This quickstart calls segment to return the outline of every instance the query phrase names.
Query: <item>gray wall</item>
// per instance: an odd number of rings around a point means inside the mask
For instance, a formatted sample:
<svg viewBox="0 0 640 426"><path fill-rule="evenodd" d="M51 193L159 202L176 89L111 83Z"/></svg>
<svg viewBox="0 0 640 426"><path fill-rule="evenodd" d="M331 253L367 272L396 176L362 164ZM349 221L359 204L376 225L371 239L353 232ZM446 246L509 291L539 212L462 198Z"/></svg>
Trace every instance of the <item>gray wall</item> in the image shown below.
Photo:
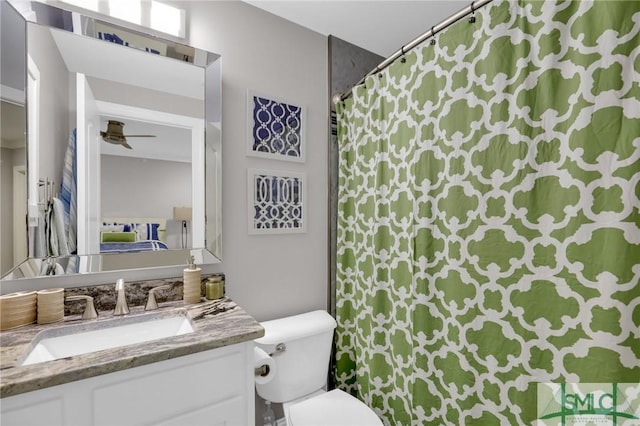
<svg viewBox="0 0 640 426"><path fill-rule="evenodd" d="M0 148L0 160L2 163L0 179L0 216L2 219L0 223L2 227L0 231L0 270L4 273L9 271L14 265L13 259L14 253L13 248L13 228L14 224L13 217L13 170L15 166L25 166L25 148L14 149Z"/></svg>
<svg viewBox="0 0 640 426"><path fill-rule="evenodd" d="M330 70L329 79L331 99L348 91L368 73L384 60L383 57L333 36L329 36L329 50ZM329 210L330 228L329 257L330 263L328 296L330 312L335 315L335 289L336 267L336 236L338 189L338 159L337 130L335 120L335 104L331 101L331 131L329 149Z"/></svg>
<svg viewBox="0 0 640 426"><path fill-rule="evenodd" d="M192 206L191 181L191 163L107 155L101 155L101 217L154 217L170 219L173 217L173 207Z"/></svg>
<svg viewBox="0 0 640 426"><path fill-rule="evenodd" d="M26 58L25 47L26 39L24 22L20 19L17 12L4 1L0 1L0 50L2 57L0 64L0 98L11 100L11 104L4 101L0 102L0 179L0 276L13 267L13 211L12 207L13 191L13 166L25 165L24 149L16 146L24 147L25 143L23 130L17 130L24 127L26 111L24 109Z"/></svg>
<svg viewBox="0 0 640 426"><path fill-rule="evenodd" d="M64 158L70 134L69 123L75 121L75 117L70 118L70 104L69 73L47 28L31 24L28 28L28 50L40 73L40 94L39 117L40 123L39 140L39 178L53 180L57 190L60 186Z"/></svg>
<svg viewBox="0 0 640 426"><path fill-rule="evenodd" d="M13 212L12 208L13 188L13 164L7 165L10 161L13 150L4 148L0 148L0 159L2 166L0 169L0 219L0 237L0 272L2 274L11 269L13 265L13 252L12 248L13 242L13 236L12 232L13 226Z"/></svg>
<svg viewBox="0 0 640 426"><path fill-rule="evenodd" d="M177 6L190 8L190 39L193 45L222 55L223 97L223 196L223 263L215 269L226 274L228 295L259 321L326 307L328 230L327 225L327 151L328 129L327 45L325 37L241 2L233 1L197 2L176 2ZM307 107L307 160L304 164L250 157L246 156L246 92L249 88L287 100L298 102ZM259 168L307 173L307 204L308 226L306 234L248 235L247 203L247 168Z"/></svg>

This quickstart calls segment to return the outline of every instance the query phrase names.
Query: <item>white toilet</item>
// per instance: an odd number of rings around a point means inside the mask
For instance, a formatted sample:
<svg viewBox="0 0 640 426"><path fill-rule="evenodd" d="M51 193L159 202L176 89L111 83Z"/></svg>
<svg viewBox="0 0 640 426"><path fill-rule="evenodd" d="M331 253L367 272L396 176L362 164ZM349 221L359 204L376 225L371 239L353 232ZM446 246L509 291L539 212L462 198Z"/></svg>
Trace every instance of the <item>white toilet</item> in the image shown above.
<svg viewBox="0 0 640 426"><path fill-rule="evenodd" d="M371 426L383 424L374 412L360 400L340 390L325 391L331 351L333 332L336 326L335 320L325 311L312 312L260 323L265 329L265 336L255 340L257 347L270 354L275 362L275 374L271 380L263 384L256 383L257 393L267 401L282 403L286 420L288 426L327 426L331 425L350 426Z"/></svg>

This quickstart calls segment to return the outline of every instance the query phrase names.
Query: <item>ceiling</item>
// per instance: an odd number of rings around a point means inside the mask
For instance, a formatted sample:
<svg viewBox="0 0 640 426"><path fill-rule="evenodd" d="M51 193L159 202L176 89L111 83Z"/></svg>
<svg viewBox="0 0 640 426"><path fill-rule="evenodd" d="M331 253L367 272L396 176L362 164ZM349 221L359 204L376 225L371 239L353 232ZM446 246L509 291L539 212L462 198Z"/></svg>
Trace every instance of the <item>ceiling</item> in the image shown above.
<svg viewBox="0 0 640 426"><path fill-rule="evenodd" d="M450 0L446 1L436 0L354 0L350 1L334 0L243 0L250 4L324 35L332 35L384 57L388 57L408 43L452 15L470 5L472 1Z"/></svg>
<svg viewBox="0 0 640 426"><path fill-rule="evenodd" d="M122 146L101 141L100 155L111 155L149 159L192 163L192 146L191 131L187 129L163 124L148 122L128 118L124 120L123 133L126 135L154 135L154 137L127 137L127 142L133 149L128 149ZM106 130L108 121L114 117L109 116L100 116L100 130Z"/></svg>

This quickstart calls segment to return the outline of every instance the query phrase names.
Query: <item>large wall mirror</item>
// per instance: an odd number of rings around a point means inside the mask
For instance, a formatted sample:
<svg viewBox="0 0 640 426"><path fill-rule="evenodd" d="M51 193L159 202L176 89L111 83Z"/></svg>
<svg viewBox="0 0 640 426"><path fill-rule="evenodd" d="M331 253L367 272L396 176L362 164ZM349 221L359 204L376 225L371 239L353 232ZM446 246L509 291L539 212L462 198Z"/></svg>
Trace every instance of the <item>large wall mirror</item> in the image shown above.
<svg viewBox="0 0 640 426"><path fill-rule="evenodd" d="M2 0L2 120L0 250L2 280L163 267L183 265L192 254L199 264L217 263L221 258L221 75L219 55L152 36L38 2L21 1L12 5Z"/></svg>

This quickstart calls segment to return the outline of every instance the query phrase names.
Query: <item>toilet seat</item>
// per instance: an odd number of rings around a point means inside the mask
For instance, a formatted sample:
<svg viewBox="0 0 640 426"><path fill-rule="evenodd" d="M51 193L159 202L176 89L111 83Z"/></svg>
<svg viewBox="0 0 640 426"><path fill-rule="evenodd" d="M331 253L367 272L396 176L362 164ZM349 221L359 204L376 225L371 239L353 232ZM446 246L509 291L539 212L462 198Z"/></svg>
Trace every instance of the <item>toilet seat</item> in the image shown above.
<svg viewBox="0 0 640 426"><path fill-rule="evenodd" d="M288 407L287 422L290 426L328 426L332 425L349 426L378 426L383 424L376 414L366 405L356 398L340 390L336 389L293 404Z"/></svg>

